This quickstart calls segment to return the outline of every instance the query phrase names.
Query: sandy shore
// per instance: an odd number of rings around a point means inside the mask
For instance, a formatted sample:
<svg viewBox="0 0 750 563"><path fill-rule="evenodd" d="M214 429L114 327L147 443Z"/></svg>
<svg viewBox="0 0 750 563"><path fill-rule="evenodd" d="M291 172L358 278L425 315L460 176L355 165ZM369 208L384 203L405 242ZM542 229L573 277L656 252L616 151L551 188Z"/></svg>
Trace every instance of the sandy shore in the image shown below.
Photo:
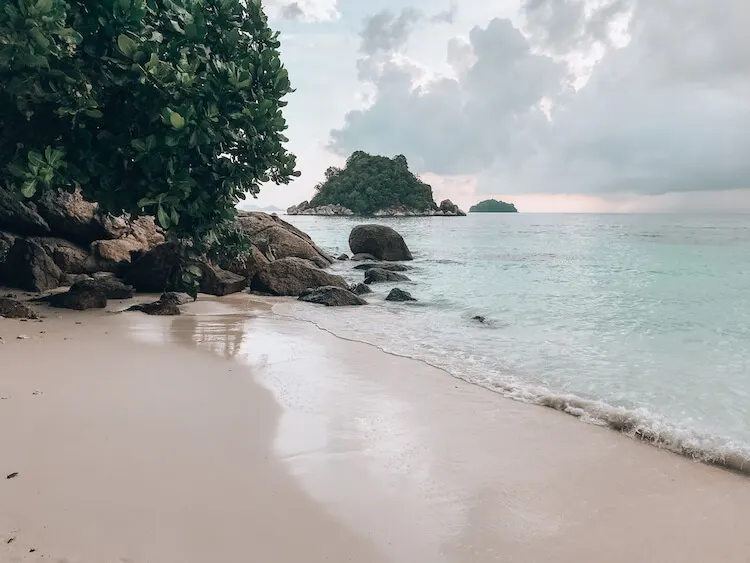
<svg viewBox="0 0 750 563"><path fill-rule="evenodd" d="M549 410L508 401L488 391L460 382L423 363L387 355L366 345L342 341L308 324L275 317L267 308L242 297L191 304L180 318L153 318L137 313L40 311L49 316L40 323L0 319L0 505L0 561L175 563L298 562L617 562L746 563L750 558L750 481L745 477L693 462Z"/></svg>

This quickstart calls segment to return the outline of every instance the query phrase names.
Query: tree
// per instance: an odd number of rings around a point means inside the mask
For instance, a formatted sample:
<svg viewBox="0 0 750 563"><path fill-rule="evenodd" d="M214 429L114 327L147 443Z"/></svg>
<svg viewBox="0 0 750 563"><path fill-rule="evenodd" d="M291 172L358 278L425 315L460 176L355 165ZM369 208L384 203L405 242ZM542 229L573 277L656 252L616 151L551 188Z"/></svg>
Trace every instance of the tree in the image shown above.
<svg viewBox="0 0 750 563"><path fill-rule="evenodd" d="M492 199L485 200L475 205L470 208L470 213L489 212L517 213L517 209L513 203L508 203Z"/></svg>
<svg viewBox="0 0 750 563"><path fill-rule="evenodd" d="M200 240L211 237L234 215L235 204L248 194L256 195L264 182L287 183L295 173L296 158L284 149L286 123L282 113L284 96L292 91L286 69L280 63L278 34L269 28L259 0L6 0L0 10L0 184L31 199L48 189L81 189L84 196L113 214L155 214L160 225L176 235Z"/></svg>
<svg viewBox="0 0 750 563"><path fill-rule="evenodd" d="M406 158L401 154L392 159L381 156L371 155L362 151L356 151L348 158L345 169L329 168L325 175L326 181L316 187L316 193L309 205L314 207L331 204L341 205L360 215L371 215L378 211L390 208L403 207L420 212L436 209L431 187L420 180L409 171Z"/></svg>

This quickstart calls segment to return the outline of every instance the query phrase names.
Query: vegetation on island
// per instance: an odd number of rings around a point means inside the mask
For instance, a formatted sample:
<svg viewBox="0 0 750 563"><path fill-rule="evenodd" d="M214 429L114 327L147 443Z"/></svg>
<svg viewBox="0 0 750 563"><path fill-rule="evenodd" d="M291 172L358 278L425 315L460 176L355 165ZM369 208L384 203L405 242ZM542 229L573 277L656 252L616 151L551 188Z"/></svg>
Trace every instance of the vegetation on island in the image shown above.
<svg viewBox="0 0 750 563"><path fill-rule="evenodd" d="M514 204L496 200L494 199L488 199L490 200L485 200L471 207L469 211L471 213L478 213L482 212L493 213L503 212L508 213L516 213L518 212Z"/></svg>
<svg viewBox="0 0 750 563"><path fill-rule="evenodd" d="M292 91L288 75L280 61L278 34L270 29L259 1L219 0L9 0L0 11L0 186L32 201L48 189L81 190L84 197L112 214L153 215L170 234L206 243L215 242L235 213L235 205L249 194L255 195L264 182L287 183L295 175L295 157L285 149L284 96Z"/></svg>
<svg viewBox="0 0 750 563"><path fill-rule="evenodd" d="M393 158L371 155L362 151L356 151L348 159L344 168L329 167L325 174L325 181L316 186L316 194L310 202L311 207L327 205L340 205L349 209L359 215L370 215L378 211L398 207L404 207L413 211L426 211L436 209L431 186L423 182L409 171L407 160L402 154Z"/></svg>

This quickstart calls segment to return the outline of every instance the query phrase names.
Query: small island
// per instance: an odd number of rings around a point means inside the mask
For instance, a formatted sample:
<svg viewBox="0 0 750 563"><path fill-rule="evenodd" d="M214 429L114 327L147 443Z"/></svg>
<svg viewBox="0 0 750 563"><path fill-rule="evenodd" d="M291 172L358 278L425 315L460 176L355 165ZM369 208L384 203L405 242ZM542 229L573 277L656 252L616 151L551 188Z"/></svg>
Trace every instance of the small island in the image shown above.
<svg viewBox="0 0 750 563"><path fill-rule="evenodd" d="M423 182L409 170L406 156L398 155L393 158L369 154L362 151L356 151L348 159L344 168L329 167L325 174L325 181L315 187L317 193L313 198L287 210L287 215L322 215L327 216L350 215L373 217L437 216L465 216L465 213L449 200L442 201L438 207L434 200L431 186Z"/></svg>
<svg viewBox="0 0 750 563"><path fill-rule="evenodd" d="M508 203L492 199L485 200L471 207L469 213L518 213L518 211L513 203Z"/></svg>

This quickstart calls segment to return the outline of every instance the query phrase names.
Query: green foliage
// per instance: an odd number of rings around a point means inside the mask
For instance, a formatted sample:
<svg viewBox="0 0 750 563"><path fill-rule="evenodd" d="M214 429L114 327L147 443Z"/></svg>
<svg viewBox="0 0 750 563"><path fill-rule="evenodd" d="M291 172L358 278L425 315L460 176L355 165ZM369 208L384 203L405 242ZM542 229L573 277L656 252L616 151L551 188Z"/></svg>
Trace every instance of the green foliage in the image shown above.
<svg viewBox="0 0 750 563"><path fill-rule="evenodd" d="M295 173L295 157L285 150L284 96L292 91L287 72L280 63L278 34L270 30L259 0L5 0L0 8L0 185L31 199L47 188L82 189L83 195L113 214L155 215L160 225L177 237L206 238L234 215L235 204L267 182L287 183Z"/></svg>
<svg viewBox="0 0 750 563"><path fill-rule="evenodd" d="M381 156L374 156L358 150L350 156L343 170L331 166L325 173L325 182L316 186L318 192L310 202L312 206L338 204L348 208L359 215L369 215L387 208L404 206L411 210L420 211L436 209L431 187L420 180L409 171L407 161L403 154L391 159Z"/></svg>
<svg viewBox="0 0 750 563"><path fill-rule="evenodd" d="M491 199L480 202L470 208L470 213L485 212L504 212L517 213L517 209L513 203L508 203L501 201Z"/></svg>

